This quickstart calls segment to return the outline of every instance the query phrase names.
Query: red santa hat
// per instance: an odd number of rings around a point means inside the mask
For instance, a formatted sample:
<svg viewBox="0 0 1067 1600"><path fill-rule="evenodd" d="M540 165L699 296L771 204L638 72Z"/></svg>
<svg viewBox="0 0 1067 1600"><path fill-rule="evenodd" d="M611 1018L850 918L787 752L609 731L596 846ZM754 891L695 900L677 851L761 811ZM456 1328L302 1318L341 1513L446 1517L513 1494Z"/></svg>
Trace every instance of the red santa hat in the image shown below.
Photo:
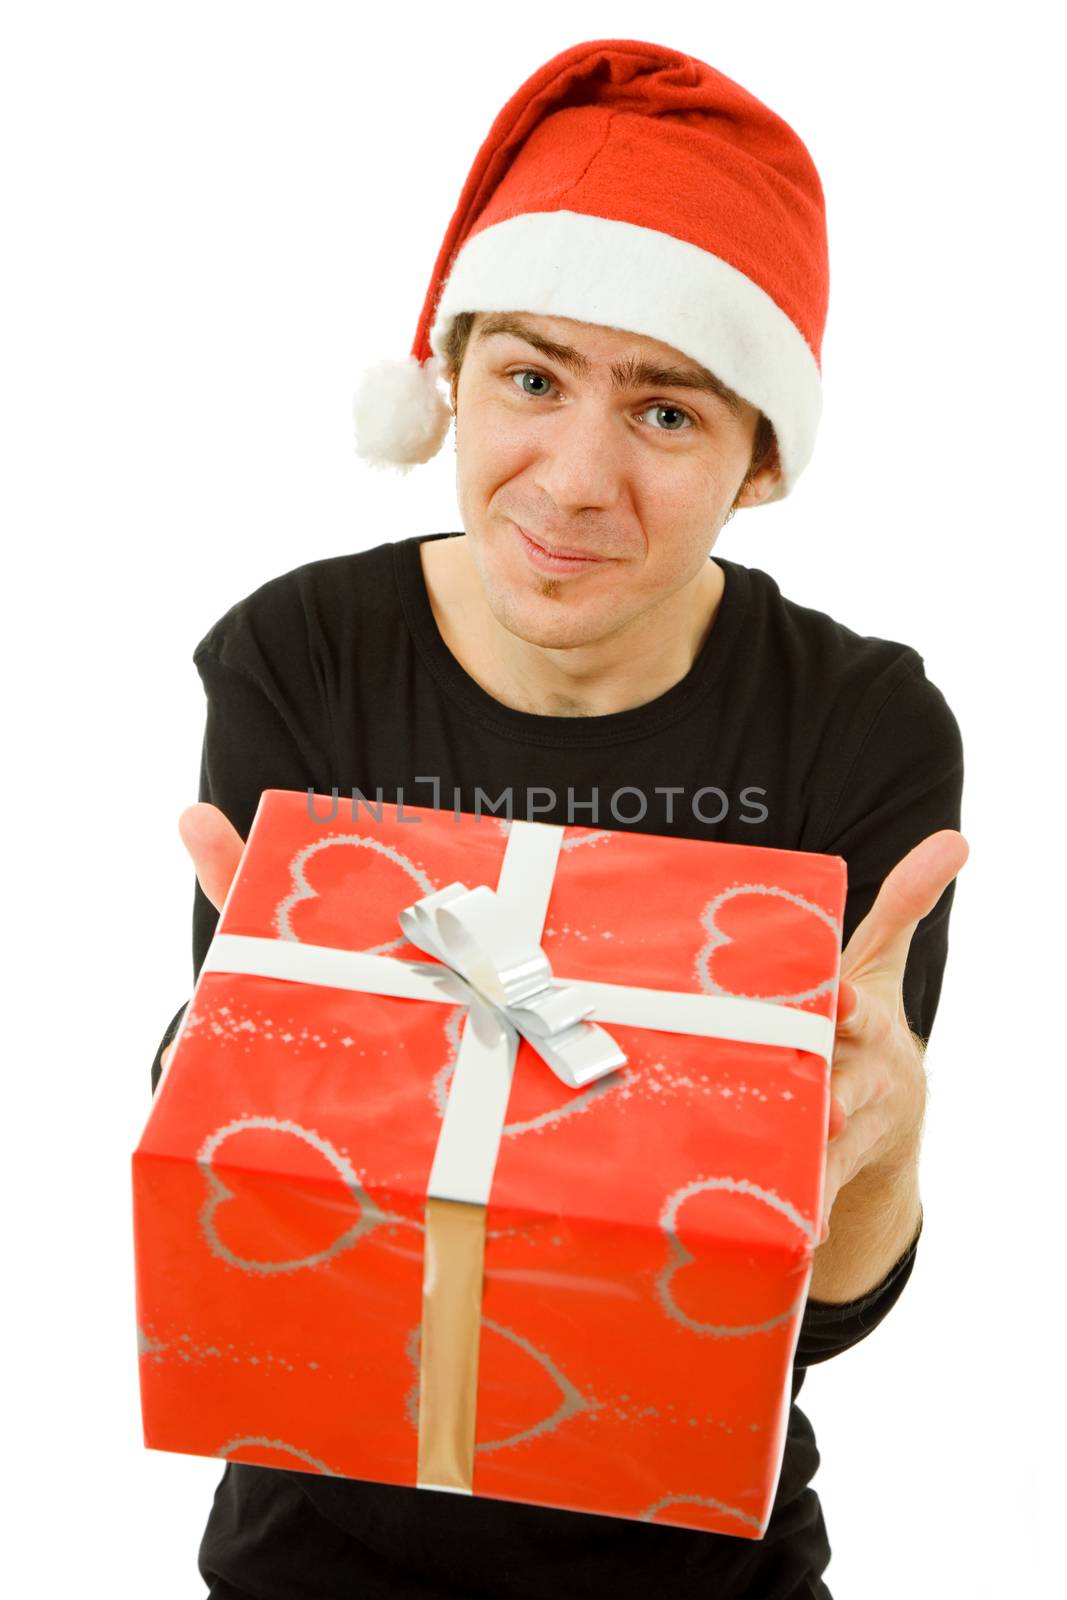
<svg viewBox="0 0 1067 1600"><path fill-rule="evenodd" d="M410 356L365 372L355 399L357 453L372 464L406 468L429 460L443 444L451 415L444 392L444 344L451 322L461 312L522 311L625 329L670 345L709 370L768 418L776 432L782 475L769 500L785 498L811 457L822 401L820 353L828 299L828 258L823 191L812 157L782 118L721 72L679 51L635 40L596 40L565 49L534 73L502 108L475 159L435 263Z"/></svg>

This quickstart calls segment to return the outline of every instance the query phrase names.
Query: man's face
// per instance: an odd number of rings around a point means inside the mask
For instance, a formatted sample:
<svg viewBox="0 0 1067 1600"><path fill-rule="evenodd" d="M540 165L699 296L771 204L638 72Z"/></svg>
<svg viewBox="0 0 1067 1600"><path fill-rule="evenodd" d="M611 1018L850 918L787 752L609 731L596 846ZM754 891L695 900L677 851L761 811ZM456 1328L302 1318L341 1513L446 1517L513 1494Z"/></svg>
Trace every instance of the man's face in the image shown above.
<svg viewBox="0 0 1067 1600"><path fill-rule="evenodd" d="M759 413L748 403L678 381L704 370L671 346L622 330L555 317L478 313L453 394L456 411L457 489L462 521L490 608L499 623L532 644L560 648L587 644L616 633L681 589L706 577L708 556L748 470ZM774 453L746 488L739 504L754 504L771 492L779 472ZM523 534L547 547L601 558L591 562L553 565L532 551ZM506 319L514 331L492 331Z"/></svg>

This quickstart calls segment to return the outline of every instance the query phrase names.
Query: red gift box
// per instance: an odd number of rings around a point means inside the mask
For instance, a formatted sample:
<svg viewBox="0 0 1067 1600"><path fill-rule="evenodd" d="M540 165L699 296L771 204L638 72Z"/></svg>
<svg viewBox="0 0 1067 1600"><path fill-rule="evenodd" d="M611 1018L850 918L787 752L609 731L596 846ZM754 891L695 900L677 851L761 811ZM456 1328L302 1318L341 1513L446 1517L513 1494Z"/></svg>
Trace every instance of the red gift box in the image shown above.
<svg viewBox="0 0 1067 1600"><path fill-rule="evenodd" d="M147 1447L659 1522L758 1539L766 1529L781 1468L795 1351L819 1229L846 870L840 857L333 799L271 789L265 793L132 1164L142 1414ZM561 1053L575 1046L576 1078L555 1058L535 1009L550 991ZM551 988L534 978L518 926L549 959Z"/></svg>

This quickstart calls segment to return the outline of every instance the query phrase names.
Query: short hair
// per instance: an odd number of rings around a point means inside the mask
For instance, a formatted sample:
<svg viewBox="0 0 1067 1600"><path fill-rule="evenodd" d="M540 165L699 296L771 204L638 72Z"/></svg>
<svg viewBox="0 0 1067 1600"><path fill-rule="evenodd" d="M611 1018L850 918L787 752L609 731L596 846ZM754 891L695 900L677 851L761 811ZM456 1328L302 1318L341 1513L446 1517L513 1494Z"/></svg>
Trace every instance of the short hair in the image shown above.
<svg viewBox="0 0 1067 1600"><path fill-rule="evenodd" d="M443 357L453 382L457 382L470 337L476 312L461 312L453 318L442 347ZM744 483L758 470L770 453L776 437L772 423L761 411L759 415L750 462Z"/></svg>

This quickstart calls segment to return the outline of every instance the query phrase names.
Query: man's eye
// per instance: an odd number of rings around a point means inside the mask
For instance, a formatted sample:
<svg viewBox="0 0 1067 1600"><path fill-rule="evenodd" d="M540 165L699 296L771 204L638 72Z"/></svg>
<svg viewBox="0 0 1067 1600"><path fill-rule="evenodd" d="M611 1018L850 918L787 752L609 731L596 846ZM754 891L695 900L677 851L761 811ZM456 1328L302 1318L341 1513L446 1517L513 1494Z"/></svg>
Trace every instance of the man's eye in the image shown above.
<svg viewBox="0 0 1067 1600"><path fill-rule="evenodd" d="M521 380L528 377L544 385L548 390L552 387L548 379L542 374L530 369L523 369L510 374L511 378ZM532 391L524 388L523 393L536 397L541 397L546 391L545 389Z"/></svg>
<svg viewBox="0 0 1067 1600"><path fill-rule="evenodd" d="M685 425L691 427L695 425L691 417L681 408L665 403L656 403L646 409L642 415L646 415L650 412L666 413L680 419L683 425L656 429L653 431L686 431Z"/></svg>

